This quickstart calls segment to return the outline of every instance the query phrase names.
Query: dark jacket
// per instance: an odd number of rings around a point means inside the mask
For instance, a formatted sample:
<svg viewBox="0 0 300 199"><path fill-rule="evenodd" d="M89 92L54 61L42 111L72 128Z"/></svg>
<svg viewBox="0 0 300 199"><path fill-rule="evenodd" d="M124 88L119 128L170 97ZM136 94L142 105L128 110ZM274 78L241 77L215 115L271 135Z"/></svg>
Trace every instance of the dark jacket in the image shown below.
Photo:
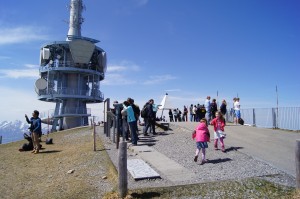
<svg viewBox="0 0 300 199"><path fill-rule="evenodd" d="M155 116L155 112L153 110L152 104L148 104L147 107L147 118L152 119L156 119Z"/></svg>
<svg viewBox="0 0 300 199"><path fill-rule="evenodd" d="M225 115L227 111L226 106L226 104L222 103L220 107L220 110L223 115Z"/></svg>
<svg viewBox="0 0 300 199"><path fill-rule="evenodd" d="M27 124L28 122L31 125L29 129L30 129L31 132L36 132L34 133L42 134L41 124L41 120L38 116L37 118L31 117L29 121L28 117L26 117Z"/></svg>

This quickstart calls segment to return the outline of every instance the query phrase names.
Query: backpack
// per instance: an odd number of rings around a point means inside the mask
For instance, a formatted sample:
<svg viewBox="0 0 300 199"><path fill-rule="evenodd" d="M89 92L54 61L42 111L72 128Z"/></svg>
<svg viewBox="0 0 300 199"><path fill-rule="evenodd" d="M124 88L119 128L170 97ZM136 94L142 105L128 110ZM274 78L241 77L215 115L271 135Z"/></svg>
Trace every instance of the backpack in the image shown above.
<svg viewBox="0 0 300 199"><path fill-rule="evenodd" d="M143 118L147 118L148 112L147 105L145 105L142 110L141 113L141 117Z"/></svg>
<svg viewBox="0 0 300 199"><path fill-rule="evenodd" d="M241 117L240 119L239 117L238 122L240 125L244 125L244 121Z"/></svg>
<svg viewBox="0 0 300 199"><path fill-rule="evenodd" d="M134 104L131 105L132 107L136 118L137 120L140 114L140 110L139 107Z"/></svg>

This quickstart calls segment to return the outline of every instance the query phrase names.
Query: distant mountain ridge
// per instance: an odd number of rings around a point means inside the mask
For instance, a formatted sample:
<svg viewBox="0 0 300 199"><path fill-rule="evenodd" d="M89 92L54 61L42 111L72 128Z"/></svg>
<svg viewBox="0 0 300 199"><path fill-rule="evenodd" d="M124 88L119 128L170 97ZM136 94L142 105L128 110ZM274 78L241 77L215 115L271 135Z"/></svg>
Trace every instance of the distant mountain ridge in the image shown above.
<svg viewBox="0 0 300 199"><path fill-rule="evenodd" d="M14 120L16 121L9 121L11 122L6 121L0 122L0 136L2 136L2 144L16 141L24 139L23 136L24 132L25 133L29 134L29 129L28 131L29 125L27 122L23 122L19 120ZM47 132L47 125L43 124L42 125L42 132L45 133Z"/></svg>

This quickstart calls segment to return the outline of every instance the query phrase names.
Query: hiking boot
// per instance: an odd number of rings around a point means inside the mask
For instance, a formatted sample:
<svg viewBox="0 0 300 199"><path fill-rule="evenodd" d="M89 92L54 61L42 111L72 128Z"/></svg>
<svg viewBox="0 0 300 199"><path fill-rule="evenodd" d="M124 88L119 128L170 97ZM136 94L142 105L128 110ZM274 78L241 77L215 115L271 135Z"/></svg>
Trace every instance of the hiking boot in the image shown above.
<svg viewBox="0 0 300 199"><path fill-rule="evenodd" d="M194 158L194 162L197 162L198 156L195 156Z"/></svg>

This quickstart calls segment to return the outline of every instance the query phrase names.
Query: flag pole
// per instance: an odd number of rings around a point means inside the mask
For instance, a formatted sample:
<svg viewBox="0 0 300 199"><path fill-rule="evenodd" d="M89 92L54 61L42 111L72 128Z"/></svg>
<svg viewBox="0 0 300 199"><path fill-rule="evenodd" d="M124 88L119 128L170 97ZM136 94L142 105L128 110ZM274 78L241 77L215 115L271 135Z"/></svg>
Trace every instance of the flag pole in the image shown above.
<svg viewBox="0 0 300 199"><path fill-rule="evenodd" d="M279 106L278 93L278 89L276 84L276 92L277 104L277 108L276 113L277 111L276 116L276 128L278 128L278 118Z"/></svg>

